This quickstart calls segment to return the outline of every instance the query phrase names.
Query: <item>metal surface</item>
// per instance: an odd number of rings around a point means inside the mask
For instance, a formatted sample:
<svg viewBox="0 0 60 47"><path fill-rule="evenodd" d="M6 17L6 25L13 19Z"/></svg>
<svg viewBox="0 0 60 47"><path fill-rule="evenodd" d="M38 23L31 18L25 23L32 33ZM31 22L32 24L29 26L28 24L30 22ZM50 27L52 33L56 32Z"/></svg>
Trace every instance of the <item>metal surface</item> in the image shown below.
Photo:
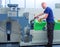
<svg viewBox="0 0 60 47"><path fill-rule="evenodd" d="M19 42L20 40L20 29L18 28L20 28L19 24L15 21L12 21L12 26L11 30L12 28L11 33L11 41L10 42ZM1 22L0 25L0 33L1 37L0 38L0 42L8 42L7 40L6 27L6 20L5 22Z"/></svg>
<svg viewBox="0 0 60 47"><path fill-rule="evenodd" d="M31 30L30 33L30 35L31 33L33 37L31 42L27 43L21 42L20 45L23 46L36 45L46 45L48 41L47 40L47 32L45 31L37 31ZM60 30L56 30L55 32L54 30L54 37L53 44L60 44L60 39L59 34L60 36Z"/></svg>

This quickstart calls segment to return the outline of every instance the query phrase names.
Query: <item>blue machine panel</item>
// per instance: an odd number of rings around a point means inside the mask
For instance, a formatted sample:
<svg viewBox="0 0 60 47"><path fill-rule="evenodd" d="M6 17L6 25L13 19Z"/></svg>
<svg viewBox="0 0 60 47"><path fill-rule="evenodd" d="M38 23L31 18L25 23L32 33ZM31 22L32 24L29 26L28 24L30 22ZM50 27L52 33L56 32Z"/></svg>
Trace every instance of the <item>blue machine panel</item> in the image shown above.
<svg viewBox="0 0 60 47"><path fill-rule="evenodd" d="M0 21L3 21L7 19L7 14L0 14Z"/></svg>

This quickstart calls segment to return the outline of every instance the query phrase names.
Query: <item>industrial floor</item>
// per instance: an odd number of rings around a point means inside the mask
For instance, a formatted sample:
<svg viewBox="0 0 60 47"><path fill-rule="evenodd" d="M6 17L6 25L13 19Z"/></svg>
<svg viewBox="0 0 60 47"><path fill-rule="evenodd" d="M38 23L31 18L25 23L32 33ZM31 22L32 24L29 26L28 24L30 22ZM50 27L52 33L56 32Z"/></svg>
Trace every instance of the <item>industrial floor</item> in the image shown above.
<svg viewBox="0 0 60 47"><path fill-rule="evenodd" d="M24 46L27 47L46 47L44 46ZM60 45L53 45L53 47L60 47Z"/></svg>
<svg viewBox="0 0 60 47"><path fill-rule="evenodd" d="M0 44L0 47L46 47L44 46L19 46L19 44ZM60 47L60 45L53 45L53 47Z"/></svg>

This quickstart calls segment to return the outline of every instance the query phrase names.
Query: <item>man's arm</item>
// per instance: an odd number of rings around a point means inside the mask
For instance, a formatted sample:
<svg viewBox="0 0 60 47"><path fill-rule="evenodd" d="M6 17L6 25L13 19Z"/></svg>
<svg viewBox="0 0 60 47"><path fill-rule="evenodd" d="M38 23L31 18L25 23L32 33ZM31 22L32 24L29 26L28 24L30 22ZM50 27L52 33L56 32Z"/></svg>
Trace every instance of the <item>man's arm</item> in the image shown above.
<svg viewBox="0 0 60 47"><path fill-rule="evenodd" d="M45 19L48 17L48 14L45 14L45 16L41 18L38 19L38 21L42 21L40 20Z"/></svg>
<svg viewBox="0 0 60 47"><path fill-rule="evenodd" d="M36 17L44 15L44 13L41 13L36 16L35 15L35 19Z"/></svg>
<svg viewBox="0 0 60 47"><path fill-rule="evenodd" d="M48 14L45 14L45 16L39 19L46 19L48 16Z"/></svg>
<svg viewBox="0 0 60 47"><path fill-rule="evenodd" d="M45 14L43 13L41 13L36 16L41 16Z"/></svg>
<svg viewBox="0 0 60 47"><path fill-rule="evenodd" d="M42 19L46 19L48 16L48 14L46 14L42 13L44 14L40 14L39 16L45 14L43 15L46 15L43 17L38 19L39 23Z"/></svg>

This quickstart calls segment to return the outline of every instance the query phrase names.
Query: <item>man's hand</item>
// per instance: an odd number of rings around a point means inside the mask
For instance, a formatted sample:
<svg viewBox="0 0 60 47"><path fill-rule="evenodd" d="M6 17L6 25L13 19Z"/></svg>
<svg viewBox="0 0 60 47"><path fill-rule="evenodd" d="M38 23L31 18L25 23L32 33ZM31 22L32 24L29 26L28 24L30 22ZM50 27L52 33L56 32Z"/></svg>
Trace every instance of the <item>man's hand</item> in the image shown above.
<svg viewBox="0 0 60 47"><path fill-rule="evenodd" d="M39 18L38 16L35 16L34 19Z"/></svg>
<svg viewBox="0 0 60 47"><path fill-rule="evenodd" d="M40 18L39 17L38 22L41 22L42 19Z"/></svg>
<svg viewBox="0 0 60 47"><path fill-rule="evenodd" d="M39 18L39 16L35 16L35 13L34 15L34 19Z"/></svg>

